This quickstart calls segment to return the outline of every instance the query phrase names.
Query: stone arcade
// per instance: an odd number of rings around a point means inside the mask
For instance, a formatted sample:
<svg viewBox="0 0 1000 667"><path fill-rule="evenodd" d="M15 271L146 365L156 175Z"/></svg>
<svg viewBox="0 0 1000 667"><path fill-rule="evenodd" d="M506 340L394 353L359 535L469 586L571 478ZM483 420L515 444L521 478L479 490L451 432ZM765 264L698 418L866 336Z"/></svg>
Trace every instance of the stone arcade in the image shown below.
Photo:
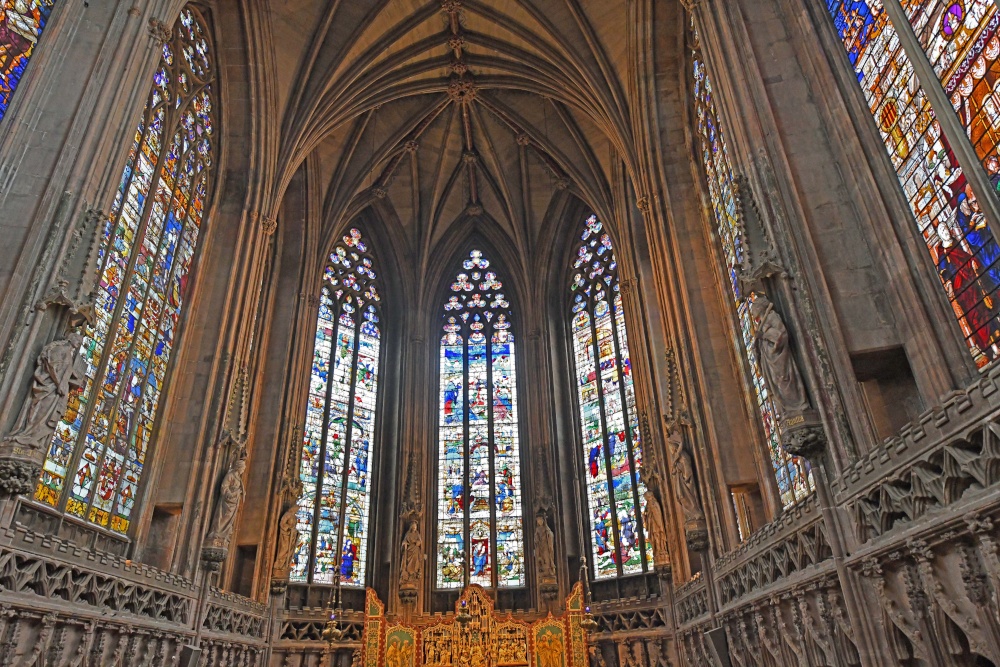
<svg viewBox="0 0 1000 667"><path fill-rule="evenodd" d="M1000 667L1000 243L1000 5L980 0L0 0L0 667L424 667Z"/></svg>

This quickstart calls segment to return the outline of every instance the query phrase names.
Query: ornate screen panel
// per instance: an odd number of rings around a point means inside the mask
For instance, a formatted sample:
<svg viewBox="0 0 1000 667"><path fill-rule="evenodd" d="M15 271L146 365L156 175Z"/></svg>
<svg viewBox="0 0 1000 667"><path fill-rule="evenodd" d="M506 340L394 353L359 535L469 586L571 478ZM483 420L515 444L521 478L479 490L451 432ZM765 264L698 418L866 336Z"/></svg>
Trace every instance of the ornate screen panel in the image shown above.
<svg viewBox="0 0 1000 667"><path fill-rule="evenodd" d="M727 276L726 284L732 297L740 329L737 335L737 345L747 362L750 377L782 503L787 507L809 495L815 488L809 464L803 459L789 456L781 446L776 428L776 415L753 350L755 324L750 314L750 305L755 295L744 295L736 274L743 251L737 230L736 205L733 187L734 176L718 117L710 81L700 54L696 52L693 59L695 98L697 117L697 133L700 139L701 154Z"/></svg>
<svg viewBox="0 0 1000 667"><path fill-rule="evenodd" d="M585 223L574 258L571 288L574 294L571 325L576 369L594 573L597 579L641 573L653 567L652 543L645 537L642 523L646 487L641 477L642 445L615 253L609 236L596 216L591 216Z"/></svg>
<svg viewBox="0 0 1000 667"><path fill-rule="evenodd" d="M50 16L55 0L4 0L0 8L0 87L0 121L3 118Z"/></svg>
<svg viewBox="0 0 1000 667"><path fill-rule="evenodd" d="M303 491L297 510L299 541L293 557L290 581L333 584L338 575L343 586L365 586L370 510L372 503L371 477L382 332L380 326L381 300L375 270L375 260L359 230L351 229L330 254L321 291L300 468Z"/></svg>
<svg viewBox="0 0 1000 667"><path fill-rule="evenodd" d="M87 331L81 353L87 364L87 382L83 391L71 397L68 410L56 430L34 498L117 533L127 533L153 433L157 410L171 355L208 196L215 146L214 100L212 86L215 68L205 25L197 10L184 8L163 51L150 96L134 138L112 211L103 229L95 322Z"/></svg>
<svg viewBox="0 0 1000 667"><path fill-rule="evenodd" d="M451 295L444 306L444 335L440 342L440 361L437 565L437 588L460 588L470 583L490 587L517 587L525 584L515 347L510 308L501 282L482 253L474 249L451 285Z"/></svg>

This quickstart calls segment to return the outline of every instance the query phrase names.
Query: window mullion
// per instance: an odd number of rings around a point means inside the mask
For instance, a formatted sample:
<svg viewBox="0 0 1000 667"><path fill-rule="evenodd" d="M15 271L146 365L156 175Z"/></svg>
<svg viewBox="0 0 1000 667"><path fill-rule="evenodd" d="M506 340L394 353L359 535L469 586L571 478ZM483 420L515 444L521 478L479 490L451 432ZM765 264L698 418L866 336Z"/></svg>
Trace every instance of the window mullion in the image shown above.
<svg viewBox="0 0 1000 667"><path fill-rule="evenodd" d="M339 315L341 302L331 300L332 335L329 355L327 361L327 382L321 431L320 449L318 455L317 474L313 513L312 538L309 558L307 582L313 583L316 563L316 552L318 541L319 525L321 514L321 500L325 477L325 462L329 432L329 426L334 378L333 370L337 349L337 343L340 326Z"/></svg>
<svg viewBox="0 0 1000 667"><path fill-rule="evenodd" d="M493 396L493 348L492 335L486 334L486 371L487 375L486 392L488 423L489 471L488 486L489 490L490 516L491 581L494 588L499 588L498 579L497 560L498 552L497 537L496 494L495 423Z"/></svg>
<svg viewBox="0 0 1000 667"><path fill-rule="evenodd" d="M463 549L464 585L468 586L471 579L471 544L470 523L471 511L470 502L471 494L470 467L471 463L470 450L470 414L471 406L469 398L469 382L470 376L469 359L470 351L469 351L471 331L467 329L463 333L463 431L463 487L462 491L463 507Z"/></svg>
<svg viewBox="0 0 1000 667"><path fill-rule="evenodd" d="M176 126L180 118L179 114L171 114L168 106L164 118L160 147L153 169L144 208L140 215L127 264L121 278L117 300L109 322L109 329L105 336L100 360L84 416L67 472L59 508L59 512L64 512L72 491L72 474L75 478L80 459L86 449L86 436L90 431L95 410L106 376L111 353L121 330L120 320L135 269L148 228L149 220L155 207L155 196L162 182L162 173L165 157L176 133ZM96 484L99 477L99 464L107 452L108 442L103 442L97 457L98 464L88 494L83 519L88 521ZM110 250L127 200L123 198L122 207L117 214L111 234ZM109 414L108 429L105 438L109 440L113 426L113 415ZM133 167L138 161L142 145L141 141ZM168 132L165 128L170 128L174 132Z"/></svg>
<svg viewBox="0 0 1000 667"><path fill-rule="evenodd" d="M616 500L614 496L612 461L608 445L609 435L606 399L604 391L603 376L600 361L600 345L597 324L596 304L590 309L591 319L592 344L594 353L597 388L601 411L602 439L601 447L605 462L605 481L607 485L608 503L611 514L611 521L614 540L614 548L613 557L619 578L623 573L623 567L621 562L620 541L620 531ZM594 563L596 579L596 562Z"/></svg>
<svg viewBox="0 0 1000 667"><path fill-rule="evenodd" d="M363 316L362 310L358 306L354 323L353 357L351 371L348 403L346 415L345 439L342 463L342 484L340 492L336 558L342 566L343 560L344 536L346 529L346 501L349 472L349 463L353 446L353 425L354 419L358 368L359 362L361 323ZM338 567L335 576L339 578L342 576Z"/></svg>
<svg viewBox="0 0 1000 667"><path fill-rule="evenodd" d="M899 39L902 48L913 66L915 75L923 90L966 178L974 193L982 211L993 230L1000 232L1000 202L965 129L949 100L901 5L898 0L882 0L883 5Z"/></svg>

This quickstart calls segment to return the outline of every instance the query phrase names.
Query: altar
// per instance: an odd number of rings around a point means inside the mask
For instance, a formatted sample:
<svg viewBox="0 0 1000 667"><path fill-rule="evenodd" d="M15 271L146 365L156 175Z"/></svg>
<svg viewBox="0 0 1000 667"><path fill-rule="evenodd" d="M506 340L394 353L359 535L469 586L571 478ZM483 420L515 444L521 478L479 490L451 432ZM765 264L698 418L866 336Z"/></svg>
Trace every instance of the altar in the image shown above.
<svg viewBox="0 0 1000 667"><path fill-rule="evenodd" d="M501 615L495 611L493 600L484 589L476 585L469 586L457 601L454 614L427 617L410 624L393 622L385 616L383 604L371 588L367 592L362 647L362 666L367 667L588 667L586 633L582 625L585 613L582 587L577 584L568 598L565 613L557 617L549 613L546 617L530 622L517 618L509 612Z"/></svg>

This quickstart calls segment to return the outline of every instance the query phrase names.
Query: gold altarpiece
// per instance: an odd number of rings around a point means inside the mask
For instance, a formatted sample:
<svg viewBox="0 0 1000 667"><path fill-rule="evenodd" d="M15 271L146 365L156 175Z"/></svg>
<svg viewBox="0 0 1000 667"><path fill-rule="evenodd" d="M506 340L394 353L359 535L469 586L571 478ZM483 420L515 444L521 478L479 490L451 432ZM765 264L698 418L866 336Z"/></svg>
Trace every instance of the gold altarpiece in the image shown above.
<svg viewBox="0 0 1000 667"><path fill-rule="evenodd" d="M582 586L576 584L566 602L566 611L557 617L550 614L533 622L519 619L509 612L503 615L495 613L493 600L481 586L473 585L464 590L457 603L454 614L430 617L412 623L398 623L384 615L384 606L372 589L367 590L361 664L365 667L588 667L586 633L581 625L585 612Z"/></svg>

